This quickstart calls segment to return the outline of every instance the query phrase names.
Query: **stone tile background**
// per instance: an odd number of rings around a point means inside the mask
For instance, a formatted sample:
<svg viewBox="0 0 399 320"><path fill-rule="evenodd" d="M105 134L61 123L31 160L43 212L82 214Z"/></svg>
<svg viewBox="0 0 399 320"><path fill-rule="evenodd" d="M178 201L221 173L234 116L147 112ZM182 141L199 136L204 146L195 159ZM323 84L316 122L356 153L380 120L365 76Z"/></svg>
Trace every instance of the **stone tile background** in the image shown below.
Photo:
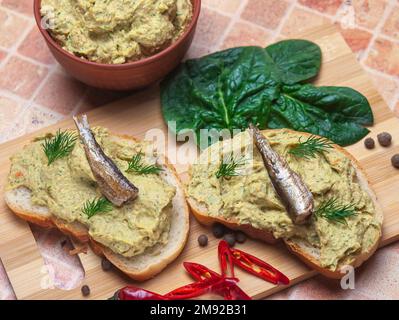
<svg viewBox="0 0 399 320"><path fill-rule="evenodd" d="M391 109L399 116L399 0L203 0L203 8L196 37L188 56L195 57L223 48L250 44L263 45L288 37L307 28L333 22L357 56L359 62L368 73ZM102 91L88 87L70 78L55 62L35 26L32 13L32 0L0 0L0 143L54 123L75 113L97 107L130 94ZM399 244L395 244L378 252L356 275L356 290L341 290L338 282L317 277L275 295L270 299L398 299ZM69 257L59 246L64 237L55 231L42 231L32 228L41 249L48 269L44 271L55 286L67 289L78 285L83 275L77 260ZM14 295L0 263L0 299L13 299Z"/></svg>

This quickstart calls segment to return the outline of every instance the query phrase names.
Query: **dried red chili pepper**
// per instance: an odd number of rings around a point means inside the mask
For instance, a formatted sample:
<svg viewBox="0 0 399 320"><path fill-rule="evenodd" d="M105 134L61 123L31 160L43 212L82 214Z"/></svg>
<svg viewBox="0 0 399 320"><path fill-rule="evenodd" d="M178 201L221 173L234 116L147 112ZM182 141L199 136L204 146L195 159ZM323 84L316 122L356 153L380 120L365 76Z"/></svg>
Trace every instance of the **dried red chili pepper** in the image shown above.
<svg viewBox="0 0 399 320"><path fill-rule="evenodd" d="M242 289L237 286L237 279L231 278L225 278L221 277L219 280L211 279L204 280L190 284L174 290L164 296L167 300L179 300L195 298L207 293L213 293L222 296L226 300L252 300Z"/></svg>
<svg viewBox="0 0 399 320"><path fill-rule="evenodd" d="M118 295L118 300L180 300L194 298L202 295L208 292L213 282L207 282L204 281L192 283L176 289L164 295L158 294L144 289L131 286L126 287L119 290Z"/></svg>
<svg viewBox="0 0 399 320"><path fill-rule="evenodd" d="M269 264L258 258L252 255L237 249L231 248L226 241L222 240L219 244L219 258L221 262L222 275L226 273L227 265L227 260L230 264L230 268L232 273L234 274L234 265L238 266L250 273L266 281L276 284L280 283L285 285L289 283L289 279L282 273Z"/></svg>

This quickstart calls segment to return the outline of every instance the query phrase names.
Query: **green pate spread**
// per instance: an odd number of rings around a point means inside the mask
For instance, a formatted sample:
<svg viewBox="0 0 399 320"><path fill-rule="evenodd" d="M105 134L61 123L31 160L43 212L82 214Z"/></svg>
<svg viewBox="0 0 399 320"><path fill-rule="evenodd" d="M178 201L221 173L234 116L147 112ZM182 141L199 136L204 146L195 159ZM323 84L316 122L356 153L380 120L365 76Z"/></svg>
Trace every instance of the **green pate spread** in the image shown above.
<svg viewBox="0 0 399 320"><path fill-rule="evenodd" d="M139 188L139 196L134 201L119 208L114 207L112 211L105 213L99 213L89 219L82 211L85 202L102 196L99 190L87 160L82 143L78 140L72 152L66 157L57 160L49 166L42 147L45 136L39 138L11 157L11 167L6 191L21 187L27 187L32 193L32 204L40 206L48 207L52 214L67 223L80 222L88 228L90 236L98 242L108 247L113 251L127 257L133 257L158 244L167 244L171 220L172 200L176 191L174 187L167 184L161 176L156 174L142 175L124 172L128 166L128 160L141 151L147 151L148 143L135 141L111 135L103 128L94 128L94 132L96 139L104 151L132 183ZM147 154L143 161L153 163L156 156L155 151L153 156ZM50 133L45 137L51 137Z"/></svg>
<svg viewBox="0 0 399 320"><path fill-rule="evenodd" d="M253 148L253 161L247 161L240 169L239 176L217 179L215 174L218 169L222 159L221 155L230 156L231 150L238 151L252 159L252 147L252 142L247 132L235 136L233 140L233 148L221 147L223 143L216 143L202 153L197 164L193 165L190 173L191 179L187 187L189 195L201 204L206 207L210 216L237 220L241 224L249 224L256 228L272 232L275 238L290 239L302 241L320 250L320 258L322 266L335 271L339 264L350 264L362 250L367 248L378 239L381 233L380 223L374 218L375 208L372 200L368 194L363 190L356 177L356 172L350 160L339 151L332 149L313 159L304 159L296 158L287 152L297 144L302 134L285 131L274 132L270 131L266 135L271 144L272 148L286 159L291 169L300 175L313 194L316 208L324 201L334 197L338 198L344 204L354 204L356 215L347 218L347 225L333 222L320 218L312 217L310 223L302 226L293 224L285 208L275 191L265 167L261 156L257 148ZM212 157L217 154L216 163Z"/></svg>
<svg viewBox="0 0 399 320"><path fill-rule="evenodd" d="M48 18L50 25L49 32L64 49L76 55L97 63L114 64L121 64L126 62L135 61L162 51L181 36L192 19L192 5L190 0L41 0L41 15Z"/></svg>

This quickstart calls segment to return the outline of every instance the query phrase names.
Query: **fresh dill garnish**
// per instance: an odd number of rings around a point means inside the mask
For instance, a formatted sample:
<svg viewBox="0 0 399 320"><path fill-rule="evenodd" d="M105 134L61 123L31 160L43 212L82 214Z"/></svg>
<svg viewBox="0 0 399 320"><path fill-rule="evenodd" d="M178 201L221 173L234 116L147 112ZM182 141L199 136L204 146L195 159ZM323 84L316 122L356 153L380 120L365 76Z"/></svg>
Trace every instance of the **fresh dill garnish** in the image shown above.
<svg viewBox="0 0 399 320"><path fill-rule="evenodd" d="M356 212L353 204L340 204L337 198L330 198L330 199L321 203L319 207L315 212L315 216L329 220L335 222L343 224L347 224L346 218L350 217L356 214Z"/></svg>
<svg viewBox="0 0 399 320"><path fill-rule="evenodd" d="M319 137L312 135L306 139L303 143L299 137L299 143L288 152L298 158L303 158L307 159L311 158L315 158L317 154L322 154L329 149L333 148L334 143L323 137Z"/></svg>
<svg viewBox="0 0 399 320"><path fill-rule="evenodd" d="M91 200L86 201L83 207L82 212L86 215L87 215L89 219L95 215L99 213L105 213L113 210L113 206L111 202L107 199L103 197L99 198L98 198Z"/></svg>
<svg viewBox="0 0 399 320"><path fill-rule="evenodd" d="M160 167L155 165L147 165L143 163L142 158L144 154L141 152L137 153L139 154L134 155L130 161L128 161L128 169L125 171L129 173L134 172L140 174L157 174L164 170Z"/></svg>
<svg viewBox="0 0 399 320"><path fill-rule="evenodd" d="M237 176L238 174L237 169L244 164L244 160L242 159L234 159L230 156L228 160L226 161L222 161L215 175L216 175L217 179L219 179L223 177L230 177Z"/></svg>
<svg viewBox="0 0 399 320"><path fill-rule="evenodd" d="M58 159L67 156L73 149L77 140L77 136L72 132L62 131L58 130L55 136L50 138L46 138L42 146L44 152L47 157L48 161L48 165L49 165Z"/></svg>

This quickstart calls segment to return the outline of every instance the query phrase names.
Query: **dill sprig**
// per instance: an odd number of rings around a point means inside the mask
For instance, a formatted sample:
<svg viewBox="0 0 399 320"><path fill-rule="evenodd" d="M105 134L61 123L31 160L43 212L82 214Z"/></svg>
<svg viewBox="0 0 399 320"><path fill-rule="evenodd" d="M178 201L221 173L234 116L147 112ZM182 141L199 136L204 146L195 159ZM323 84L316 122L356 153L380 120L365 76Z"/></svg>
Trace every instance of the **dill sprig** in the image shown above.
<svg viewBox="0 0 399 320"><path fill-rule="evenodd" d="M144 154L141 152L137 153L139 154L134 155L130 161L128 161L128 169L125 171L129 173L134 172L140 174L157 174L164 170L160 167L155 165L147 165L143 163L142 158Z"/></svg>
<svg viewBox="0 0 399 320"><path fill-rule="evenodd" d="M329 149L333 148L334 143L323 137L319 137L312 135L305 140L307 141L302 142L300 137L298 144L288 152L298 158L303 158L307 159L311 158L315 158L317 154L322 154Z"/></svg>
<svg viewBox="0 0 399 320"><path fill-rule="evenodd" d="M47 157L48 161L48 165L49 165L58 159L67 156L73 149L75 145L77 138L75 134L71 132L63 131L58 130L55 136L50 138L46 138L42 146L44 152Z"/></svg>
<svg viewBox="0 0 399 320"><path fill-rule="evenodd" d="M91 200L86 201L82 209L82 212L86 215L87 215L89 219L95 215L99 213L105 213L113 210L113 206L111 202L107 199L103 197L99 198L98 198Z"/></svg>
<svg viewBox="0 0 399 320"><path fill-rule="evenodd" d="M337 198L331 198L323 202L315 212L315 216L329 220L335 222L343 224L347 224L346 218L350 217L356 214L356 212L353 204L340 204Z"/></svg>
<svg viewBox="0 0 399 320"><path fill-rule="evenodd" d="M230 177L237 176L238 174L237 169L243 165L245 161L243 160L245 159L234 159L230 156L228 160L229 161L222 161L215 175L216 175L217 179L219 179L223 177Z"/></svg>

